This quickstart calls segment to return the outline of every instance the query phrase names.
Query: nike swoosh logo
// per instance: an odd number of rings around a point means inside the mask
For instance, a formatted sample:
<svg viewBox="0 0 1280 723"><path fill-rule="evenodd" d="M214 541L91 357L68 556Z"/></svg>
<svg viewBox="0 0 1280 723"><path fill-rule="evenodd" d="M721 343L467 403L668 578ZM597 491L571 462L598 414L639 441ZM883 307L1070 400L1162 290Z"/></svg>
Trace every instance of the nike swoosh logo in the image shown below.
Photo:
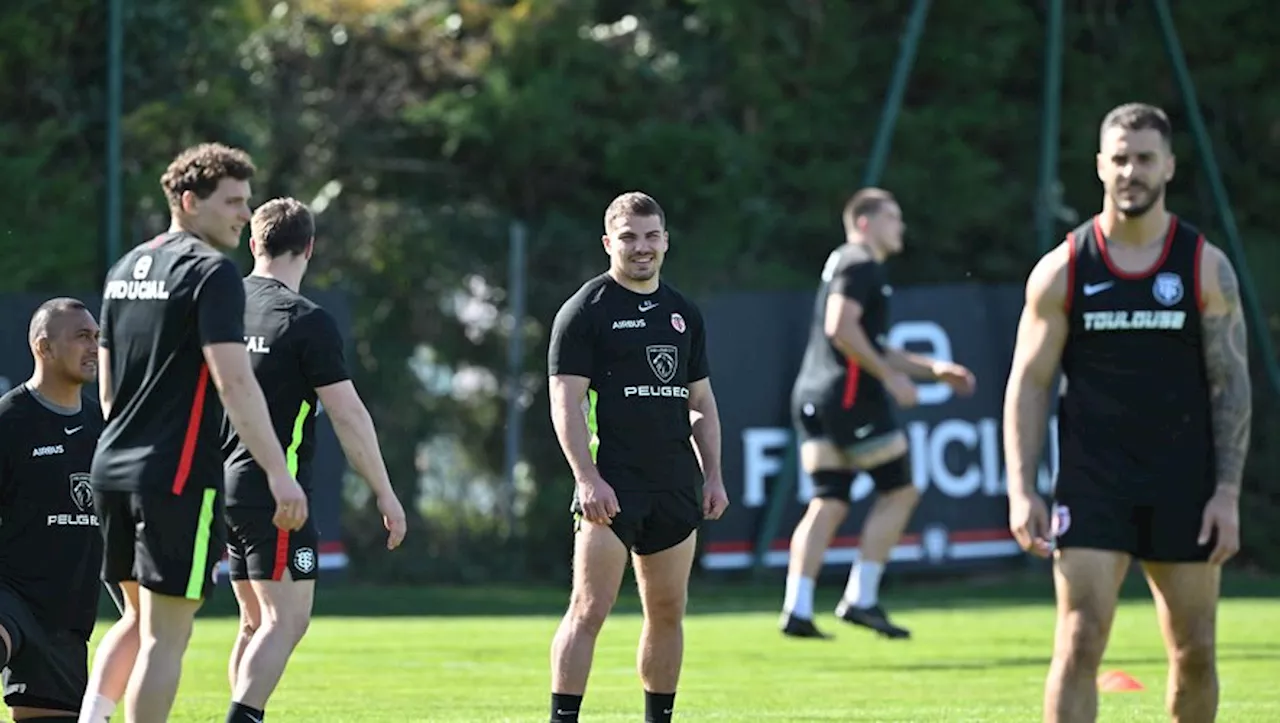
<svg viewBox="0 0 1280 723"><path fill-rule="evenodd" d="M70 435L74 434L82 429L83 429L83 425L72 428L64 428L65 435Z"/></svg>
<svg viewBox="0 0 1280 723"><path fill-rule="evenodd" d="M1091 296L1111 288L1115 283L1111 281L1094 284L1086 284L1083 288L1083 293L1087 296Z"/></svg>
<svg viewBox="0 0 1280 723"><path fill-rule="evenodd" d="M646 312L660 305L654 302L644 302L638 306L640 312Z"/></svg>

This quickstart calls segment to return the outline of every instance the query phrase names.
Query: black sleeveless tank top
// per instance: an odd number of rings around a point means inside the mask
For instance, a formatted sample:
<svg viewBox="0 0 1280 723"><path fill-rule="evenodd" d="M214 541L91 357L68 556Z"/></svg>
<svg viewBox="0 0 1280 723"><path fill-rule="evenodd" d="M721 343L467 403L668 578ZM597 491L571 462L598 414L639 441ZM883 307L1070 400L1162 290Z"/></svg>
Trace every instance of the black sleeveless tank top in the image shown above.
<svg viewBox="0 0 1280 723"><path fill-rule="evenodd" d="M1199 261L1204 240L1200 231L1172 216L1163 252L1151 269L1129 274L1116 267L1108 256L1106 240L1096 216L1069 234L1070 261L1067 303L1070 329L1061 360L1067 388L1060 400L1058 426L1060 461L1057 494L1102 496L1149 504L1186 495L1201 499L1215 484L1209 391L1203 357L1199 291Z"/></svg>

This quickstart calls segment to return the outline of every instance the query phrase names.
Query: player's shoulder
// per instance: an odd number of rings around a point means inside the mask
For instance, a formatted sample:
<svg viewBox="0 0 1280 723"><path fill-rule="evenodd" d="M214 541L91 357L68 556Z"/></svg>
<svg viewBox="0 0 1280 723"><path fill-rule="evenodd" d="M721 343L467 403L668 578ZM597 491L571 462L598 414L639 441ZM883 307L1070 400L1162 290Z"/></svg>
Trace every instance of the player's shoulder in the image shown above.
<svg viewBox="0 0 1280 723"><path fill-rule="evenodd" d="M28 412L33 398L25 384L19 384L0 396L0 419L11 420Z"/></svg>
<svg viewBox="0 0 1280 723"><path fill-rule="evenodd" d="M1069 287L1072 275L1071 270L1074 259L1076 239L1072 234L1040 257L1030 271L1025 286L1027 302L1045 302L1062 303L1068 298L1070 291Z"/></svg>
<svg viewBox="0 0 1280 723"><path fill-rule="evenodd" d="M660 286L660 293L667 298L662 300L668 302L677 311L683 311L695 314L700 314L700 310L695 300L675 286L663 280Z"/></svg>
<svg viewBox="0 0 1280 723"><path fill-rule="evenodd" d="M608 275L602 273L586 281L571 295L563 303L560 310L561 315L577 315L603 306L608 300L610 289L616 286Z"/></svg>
<svg viewBox="0 0 1280 723"><path fill-rule="evenodd" d="M883 266L877 260L869 248L864 243L853 243L847 242L842 244L834 250L839 268L844 269L855 267L878 270Z"/></svg>
<svg viewBox="0 0 1280 723"><path fill-rule="evenodd" d="M310 334L328 334L337 333L338 327L336 320L330 312L317 302L299 293L295 293L292 307L294 324L299 327L305 329Z"/></svg>

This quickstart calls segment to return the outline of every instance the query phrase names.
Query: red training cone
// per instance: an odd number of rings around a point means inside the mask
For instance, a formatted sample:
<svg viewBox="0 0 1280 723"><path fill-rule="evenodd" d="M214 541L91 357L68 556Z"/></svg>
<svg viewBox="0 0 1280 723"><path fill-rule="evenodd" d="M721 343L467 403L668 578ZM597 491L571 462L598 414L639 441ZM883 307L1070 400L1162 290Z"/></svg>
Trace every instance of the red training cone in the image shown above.
<svg viewBox="0 0 1280 723"><path fill-rule="evenodd" d="M1132 692L1145 690L1143 685L1130 675L1122 671L1110 671L1101 675L1098 680L1098 684L1100 692Z"/></svg>

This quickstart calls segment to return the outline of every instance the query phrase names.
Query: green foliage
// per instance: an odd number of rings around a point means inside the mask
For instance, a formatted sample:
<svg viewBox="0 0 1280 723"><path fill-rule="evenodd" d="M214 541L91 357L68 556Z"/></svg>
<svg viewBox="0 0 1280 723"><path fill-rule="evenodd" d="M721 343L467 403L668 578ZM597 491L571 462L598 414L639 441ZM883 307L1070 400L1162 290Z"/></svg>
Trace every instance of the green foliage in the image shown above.
<svg viewBox="0 0 1280 723"><path fill-rule="evenodd" d="M773 4L718 0L523 0L519 2L305 2L158 0L128 4L125 116L127 237L138 241L167 222L156 179L174 152L188 143L211 138L245 146L261 167L256 196L297 195L319 212L318 251L308 284L345 290L353 299L356 379L378 422L388 466L403 499L437 487L459 502L448 515L431 506L413 520L408 560L373 575L462 580L484 575L559 577L567 570L569 479L548 421L544 370L547 327L561 301L606 263L599 245L602 209L615 194L637 188L654 192L667 211L673 244L664 273L678 286L695 294L742 288L808 288L829 248L840 240L839 210L862 177L906 19L905 4L891 0ZM1035 259L1033 219L1040 138L1044 19L1041 4L979 0L934 4L896 129L883 185L900 196L909 224L907 252L894 271L903 283L958 281L1021 282ZM15 259L0 289L96 286L105 44L100 11L87 0L23 1L0 17L0 107L24 109L0 118L1 190L9 200L0 216L0 251ZM1280 100L1264 85L1280 68L1253 2L1227 0L1176 6L1176 20L1266 310L1280 309L1280 254L1270 222ZM1101 191L1093 167L1099 121L1109 108L1132 99L1161 103L1173 116L1181 161L1169 203L1219 241L1222 233L1157 28L1143 4L1074 3L1067 16L1060 174L1064 204L1082 220L1098 209ZM1278 482L1272 399L1260 383L1258 436L1250 472L1249 551L1255 561L1278 564L1280 542L1271 538ZM527 401L523 447L533 484L514 493L502 481L504 403L512 387ZM529 228L527 319L511 320L505 296L508 232L513 219ZM366 505L354 507L347 522L361 567L379 564L376 514ZM506 343L512 333L523 334L525 378L506 384ZM518 513L512 527L473 499L489 496Z"/></svg>

